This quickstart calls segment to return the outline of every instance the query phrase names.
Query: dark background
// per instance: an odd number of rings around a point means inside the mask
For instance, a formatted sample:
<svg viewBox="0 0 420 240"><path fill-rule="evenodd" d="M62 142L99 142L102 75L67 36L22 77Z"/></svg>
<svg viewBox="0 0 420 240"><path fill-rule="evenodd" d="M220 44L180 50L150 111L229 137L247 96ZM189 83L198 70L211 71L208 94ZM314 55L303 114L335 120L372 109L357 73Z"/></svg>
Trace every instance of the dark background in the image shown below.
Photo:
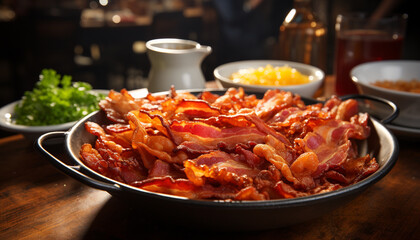
<svg viewBox="0 0 420 240"><path fill-rule="evenodd" d="M48 0L34 1L14 0L4 1L0 2L0 107L21 98L24 92L31 89L38 80L38 76L43 68L52 68L61 74L71 75L74 81L83 81L91 83L94 88L113 89L137 89L145 86L150 65L143 45L147 40L163 37L172 37L195 40L202 44L211 46L214 51L203 60L202 69L207 80L213 80L213 71L215 67L226 62L249 59L273 59L280 24L293 5L293 1L275 0L264 0L253 10L246 9L243 0L158 0L148 1L142 0L109 0L107 6L102 6L97 0ZM327 74L332 74L332 64L334 52L334 22L337 14L352 11L363 11L372 12L379 4L380 0L313 0L314 13L326 24L328 31ZM403 59L420 59L420 39L418 30L419 22L413 0L401 0L391 13L405 13L409 14ZM132 16L148 16L149 20L142 24L134 24L129 21L116 24L107 22L107 15L128 9ZM88 24L83 20L84 9L92 9L102 11L105 15L105 21ZM227 37L225 31L227 27L236 29L231 31L239 34ZM188 9L196 10L192 14ZM231 39L234 44L228 44Z"/></svg>

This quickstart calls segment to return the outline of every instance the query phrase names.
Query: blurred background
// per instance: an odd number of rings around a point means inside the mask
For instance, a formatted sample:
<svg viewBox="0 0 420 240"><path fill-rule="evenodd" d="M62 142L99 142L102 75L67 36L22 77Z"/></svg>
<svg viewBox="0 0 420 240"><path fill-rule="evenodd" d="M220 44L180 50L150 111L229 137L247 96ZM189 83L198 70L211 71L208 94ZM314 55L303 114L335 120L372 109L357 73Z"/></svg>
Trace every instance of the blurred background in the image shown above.
<svg viewBox="0 0 420 240"><path fill-rule="evenodd" d="M172 37L193 40L213 48L213 52L203 60L202 69L207 81L213 80L213 69L219 65L228 62L249 59L275 59L279 34L279 28L287 14L293 8L293 1L286 0L136 0L0 0L0 106L22 98L24 91L31 90L38 80L38 76L43 68L52 68L61 74L71 75L74 81L83 81L88 82L98 89L134 89L146 86L150 64L146 53L145 42L153 38ZM312 0L314 12L327 28L326 74L333 74L332 64L334 56L334 24L337 14L352 11L362 11L373 12L382 0ZM418 21L414 0L394 1L395 5L390 13L407 13L409 17L403 59L420 59Z"/></svg>

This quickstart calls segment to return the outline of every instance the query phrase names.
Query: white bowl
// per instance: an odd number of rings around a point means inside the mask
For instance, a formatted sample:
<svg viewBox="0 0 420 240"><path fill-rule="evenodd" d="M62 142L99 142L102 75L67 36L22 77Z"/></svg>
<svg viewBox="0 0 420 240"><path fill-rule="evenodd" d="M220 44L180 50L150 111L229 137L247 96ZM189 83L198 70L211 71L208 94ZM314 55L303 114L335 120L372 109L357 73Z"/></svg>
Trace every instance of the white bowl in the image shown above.
<svg viewBox="0 0 420 240"><path fill-rule="evenodd" d="M44 126L29 126L16 124L13 120L14 110L15 106L22 100L19 100L6 105L0 109L0 128L4 130L9 132L20 133L24 135L28 139L35 140L36 138L44 133L55 131L65 131L71 128L76 122L76 121L61 124Z"/></svg>
<svg viewBox="0 0 420 240"><path fill-rule="evenodd" d="M225 88L235 87L236 88L241 87L248 91L264 92L269 89L280 89L297 94L303 97L312 98L317 90L321 87L325 74L322 70L316 67L306 64L288 61L274 60L249 60L245 61L241 61L224 64L218 67L214 71L214 75L217 81ZM233 82L230 77L234 73L242 69L254 68L255 69L259 67L265 67L268 65L275 67L281 67L287 65L298 70L301 73L310 76L311 81L306 84L282 86L276 86L254 85L238 83Z"/></svg>
<svg viewBox="0 0 420 240"><path fill-rule="evenodd" d="M74 121L61 124L41 126L29 126L16 124L13 119L14 115L14 107L22 100L19 100L8 104L4 106L0 109L0 129L10 132L23 134L27 139L31 140L35 140L41 135L48 132L59 131L67 131L78 121ZM92 90L106 95L110 92L107 90Z"/></svg>
<svg viewBox="0 0 420 240"><path fill-rule="evenodd" d="M358 87L360 93L370 95L381 97L389 100L395 103L399 107L400 111L399 116L392 123L405 127L416 128L420 128L420 94L406 92L388 89L372 85L373 82L387 80L391 81L404 80L409 81L414 79L420 81L420 61L410 60L385 60L365 63L355 66L350 73L352 79Z"/></svg>

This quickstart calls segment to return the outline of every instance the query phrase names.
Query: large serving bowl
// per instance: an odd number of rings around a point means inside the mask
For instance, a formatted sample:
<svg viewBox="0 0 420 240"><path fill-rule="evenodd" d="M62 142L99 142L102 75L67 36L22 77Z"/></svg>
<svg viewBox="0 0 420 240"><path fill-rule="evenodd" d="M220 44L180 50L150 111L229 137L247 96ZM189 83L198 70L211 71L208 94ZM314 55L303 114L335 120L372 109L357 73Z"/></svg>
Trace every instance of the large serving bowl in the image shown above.
<svg viewBox="0 0 420 240"><path fill-rule="evenodd" d="M214 78L225 88L236 87L234 88L242 87L245 91L261 92L265 92L269 89L280 89L298 94L303 97L312 98L317 90L321 87L325 74L321 69L310 65L289 61L272 60L249 60L245 61L241 61L224 64L218 67L214 71ZM252 68L256 69L260 67L265 67L268 65L275 67L281 67L286 65L297 70L303 74L309 76L310 82L305 84L295 85L279 86L275 85L271 86L245 84L232 81L231 75L239 70Z"/></svg>
<svg viewBox="0 0 420 240"><path fill-rule="evenodd" d="M90 169L81 161L79 154L82 144L87 143L94 144L96 137L86 131L84 125L88 121L94 121L101 125L109 123L104 112L98 111L86 117L77 123L68 132L53 132L42 135L37 142L37 147L53 165L68 175L92 187L107 191L114 196L129 204L140 212L143 217L164 223L181 225L185 227L204 228L216 230L257 230L277 228L310 220L316 218L344 205L385 176L392 168L398 157L398 144L395 138L379 121L372 119L371 123L372 133L367 140L359 142L360 155L370 154L376 157L380 167L375 173L357 183L332 192L291 199L259 201L226 201L194 200L176 196L157 193L144 190L108 178ZM62 161L49 153L43 146L45 141L57 138L64 138L66 148L72 162L70 163ZM302 99L308 104L312 104L316 101L309 99ZM262 94L256 93L257 97L262 97ZM223 94L223 91L218 91L217 94Z"/></svg>
<svg viewBox="0 0 420 240"><path fill-rule="evenodd" d="M388 60L384 61L380 61L364 63L354 67L351 71L351 77L358 87L360 93L381 97L389 100L395 103L399 107L400 113L398 117L392 123L403 127L414 128L418 128L420 131L420 93L413 93L388 89L372 85L375 81L382 81L386 80L391 81L405 80L406 81L415 80L420 81L420 61L408 60Z"/></svg>

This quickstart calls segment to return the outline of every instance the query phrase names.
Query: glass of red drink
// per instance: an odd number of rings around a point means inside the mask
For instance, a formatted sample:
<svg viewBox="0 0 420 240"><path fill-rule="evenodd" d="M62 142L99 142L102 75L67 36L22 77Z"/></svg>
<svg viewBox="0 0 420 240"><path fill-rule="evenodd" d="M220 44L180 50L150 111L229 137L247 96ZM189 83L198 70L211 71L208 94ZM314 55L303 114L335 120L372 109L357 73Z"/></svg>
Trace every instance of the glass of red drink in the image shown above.
<svg viewBox="0 0 420 240"><path fill-rule="evenodd" d="M334 69L336 78L335 89L336 94L340 96L351 94L357 94L358 91L354 83L351 81L350 74L351 69L357 65L365 62L395 59L400 59L402 54L407 14L378 19L371 19L366 14L360 13L349 13L351 14L337 16L335 28L336 32L335 64Z"/></svg>

